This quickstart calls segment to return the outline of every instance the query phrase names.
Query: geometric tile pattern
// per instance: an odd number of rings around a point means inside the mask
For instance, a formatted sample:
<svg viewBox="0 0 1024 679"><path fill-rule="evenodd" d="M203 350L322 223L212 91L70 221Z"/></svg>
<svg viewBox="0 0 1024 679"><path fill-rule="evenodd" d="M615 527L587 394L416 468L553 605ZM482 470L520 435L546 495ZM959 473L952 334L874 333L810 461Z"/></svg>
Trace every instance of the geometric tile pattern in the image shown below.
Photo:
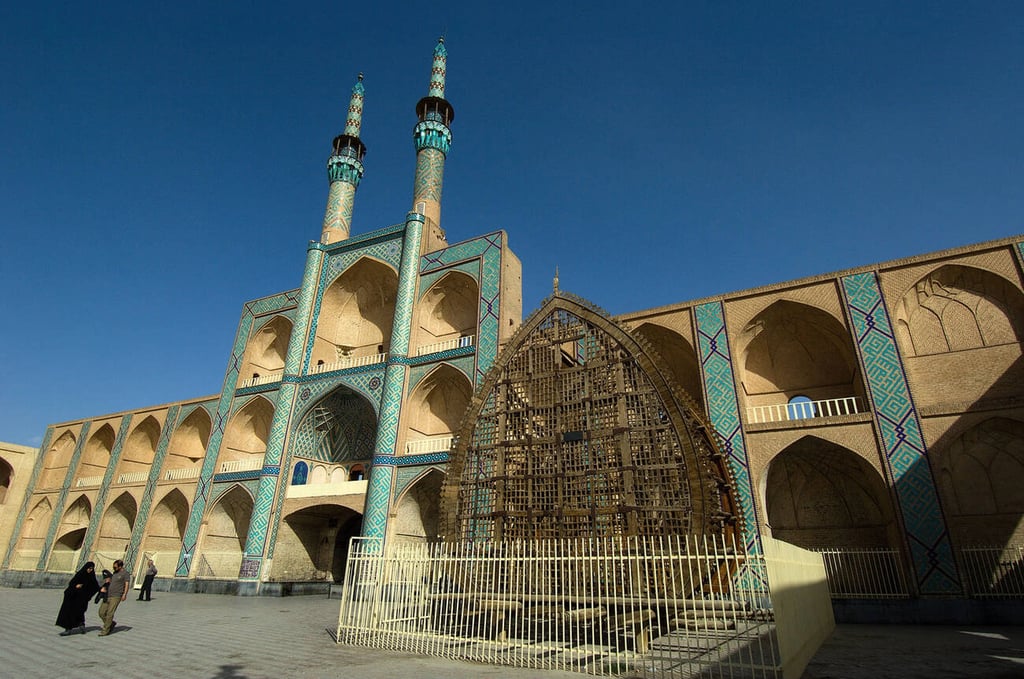
<svg viewBox="0 0 1024 679"><path fill-rule="evenodd" d="M194 558L199 530L208 504L219 451L226 425L231 413L235 390L244 353L257 317L272 313L281 313L296 306L299 291L293 290L249 302L244 306L221 392L213 419L213 425L191 508L175 573L178 577L187 577Z"/></svg>
<svg viewBox="0 0 1024 679"><path fill-rule="evenodd" d="M479 282L480 270L480 264L478 259L475 258L466 262L427 274L421 275L420 280L419 298L422 298L429 290L434 283L443 276L452 271L458 271L470 275L474 281Z"/></svg>
<svg viewBox="0 0 1024 679"><path fill-rule="evenodd" d="M6 570L9 566L14 549L17 544L32 495L26 491L11 535L11 540L5 552L1 567ZM27 489L35 488L41 472L44 458L49 449L54 432L54 428L50 426L46 431L33 467Z"/></svg>
<svg viewBox="0 0 1024 679"><path fill-rule="evenodd" d="M75 450L69 463L67 472L57 499L54 505L51 522L37 566L37 570L45 570L56 532L63 517L64 508L72 480L76 472L79 461L83 452L90 427L92 421L87 421L82 426Z"/></svg>
<svg viewBox="0 0 1024 679"><path fill-rule="evenodd" d="M1017 249L1019 257L1023 260L1024 260L1024 242L1018 242L1017 245Z"/></svg>
<svg viewBox="0 0 1024 679"><path fill-rule="evenodd" d="M83 557L89 554L99 526L106 504L106 500L109 489L113 481L125 441L126 441L132 416L128 414L123 416L115 440L104 476L94 502L89 525L81 549Z"/></svg>
<svg viewBox="0 0 1024 679"><path fill-rule="evenodd" d="M472 383L472 379L471 372L473 368L473 363L472 354L457 361L439 359L439 363L432 362L426 365L419 365L410 368L408 391L412 393L423 378L430 374L442 364L452 367L465 375L468 380Z"/></svg>
<svg viewBox="0 0 1024 679"><path fill-rule="evenodd" d="M172 434L177 424L177 419L181 410L180 405L175 405L169 408L165 422L157 447L146 485L135 520L128 549L124 558L126 569L131 571L134 567L158 483L163 463L167 453Z"/></svg>
<svg viewBox="0 0 1024 679"><path fill-rule="evenodd" d="M694 308L705 395L711 422L727 457L736 483L736 499L742 511L744 540L748 553L761 553L755 499L750 478L749 467L739 412L734 373L724 319L724 310L721 302L708 302Z"/></svg>
<svg viewBox="0 0 1024 679"><path fill-rule="evenodd" d="M959 594L961 589L949 536L946 530L940 503L927 456L927 450L917 413L913 403L889 317L874 272L844 276L842 285L850 318L855 331L858 351L868 383L876 427L882 442L886 460L896 493L920 593L938 595Z"/></svg>
<svg viewBox="0 0 1024 679"><path fill-rule="evenodd" d="M375 458L375 463L404 467L447 463L449 459L449 452L436 452L416 455L390 456L380 456Z"/></svg>

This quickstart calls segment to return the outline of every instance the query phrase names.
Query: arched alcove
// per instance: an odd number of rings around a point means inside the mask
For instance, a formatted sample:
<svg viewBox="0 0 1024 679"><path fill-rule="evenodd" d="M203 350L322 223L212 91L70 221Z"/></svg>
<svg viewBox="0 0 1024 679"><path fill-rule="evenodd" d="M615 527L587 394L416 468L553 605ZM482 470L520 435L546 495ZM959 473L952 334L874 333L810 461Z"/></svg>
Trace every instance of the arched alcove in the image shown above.
<svg viewBox="0 0 1024 679"><path fill-rule="evenodd" d="M324 292L317 322L312 361L314 365L321 361L326 364L333 364L343 359L369 356L389 351L398 283L397 271L377 260L364 257L348 268Z"/></svg>
<svg viewBox="0 0 1024 679"><path fill-rule="evenodd" d="M294 511L285 516L278 532L273 569L273 578L289 581L335 581L333 572L343 570L343 564L334 564L338 550L339 528L354 518L359 519L359 514L346 506L324 503Z"/></svg>
<svg viewBox="0 0 1024 679"><path fill-rule="evenodd" d="M264 376L277 371L283 370L293 325L290 320L282 316L276 316L261 326L251 337L247 345L239 371L239 383L260 376Z"/></svg>
<svg viewBox="0 0 1024 679"><path fill-rule="evenodd" d="M939 487L951 532L955 543L961 546L991 546L1002 547L1008 544L1024 544L1024 432L1024 422L1002 417L994 417L983 421L964 432L946 446L932 451Z"/></svg>
<svg viewBox="0 0 1024 679"><path fill-rule="evenodd" d="M190 509L188 501L183 493L177 488L171 488L154 507L146 527L146 531L143 547L143 551L150 554L159 553L177 554L180 550L185 532Z"/></svg>
<svg viewBox="0 0 1024 679"><path fill-rule="evenodd" d="M94 550L99 558L107 562L114 558L121 558L130 542L138 510L137 502L129 492L123 492L112 502L108 506L100 522L98 534L93 546Z"/></svg>
<svg viewBox="0 0 1024 679"><path fill-rule="evenodd" d="M110 424L105 423L89 436L82 454L81 460L76 473L76 478L99 478L104 476L111 461L111 455L116 437L115 431Z"/></svg>
<svg viewBox="0 0 1024 679"><path fill-rule="evenodd" d="M47 568L52 571L61 572L70 572L75 570L79 559L80 553L91 517L92 509L92 504L87 496L82 495L69 505L62 518L56 534Z"/></svg>
<svg viewBox="0 0 1024 679"><path fill-rule="evenodd" d="M207 513L201 551L192 569L198 578L236 579L239 573L254 504L251 496L243 487L235 485L220 496Z"/></svg>
<svg viewBox="0 0 1024 679"><path fill-rule="evenodd" d="M4 504L5 502L14 477L14 471L12 465L4 459L0 458L0 504Z"/></svg>
<svg viewBox="0 0 1024 679"><path fill-rule="evenodd" d="M868 462L849 449L814 436L805 436L792 444L773 458L768 469L765 494L766 513L773 537L809 549L836 547L877 548L898 546L898 535L892 503L883 478Z"/></svg>
<svg viewBox="0 0 1024 679"><path fill-rule="evenodd" d="M69 430L60 435L47 451L42 472L37 487L41 488L53 488L61 486L67 474L69 464L76 445L76 438Z"/></svg>
<svg viewBox="0 0 1024 679"><path fill-rule="evenodd" d="M663 359L675 381L694 402L702 413L706 413L703 397L703 390L700 365L697 354L692 345L682 336L673 330L651 323L644 323L631 331L648 342Z"/></svg>
<svg viewBox="0 0 1024 679"><path fill-rule="evenodd" d="M21 528L21 532L17 547L11 562L11 568L18 570L34 570L37 566L44 545L53 511L51 501L45 497L37 502L27 514Z"/></svg>
<svg viewBox="0 0 1024 679"><path fill-rule="evenodd" d="M313 404L302 416L292 438L293 457L332 463L371 459L376 438L377 416L371 404L360 394L344 386L340 386ZM312 469L310 482L314 483Z"/></svg>
<svg viewBox="0 0 1024 679"><path fill-rule="evenodd" d="M472 385L464 373L447 364L441 364L415 386L406 403L408 428L406 436L406 443L415 446L417 441L427 445L422 450L416 449L411 452L437 452L441 450L447 451L451 442L440 441L440 446L430 446L430 440L436 441L449 438L457 428L464 416L472 394Z"/></svg>
<svg viewBox="0 0 1024 679"><path fill-rule="evenodd" d="M274 408L270 401L260 396L256 396L234 413L228 424L221 444L218 462L222 466L225 462L241 461L254 461L262 458L265 454Z"/></svg>
<svg viewBox="0 0 1024 679"><path fill-rule="evenodd" d="M118 483L130 481L139 482L144 482L154 461L156 449L160 438L161 426L155 417L151 415L146 417L132 429L125 442L115 480ZM130 479L122 479L125 474L135 475ZM142 478L133 478L140 475Z"/></svg>
<svg viewBox="0 0 1024 679"><path fill-rule="evenodd" d="M438 537L440 495L445 477L444 473L436 469L432 469L415 480L401 495L395 503L394 516L389 523L389 540L396 544L412 542L425 542L434 540Z"/></svg>
<svg viewBox="0 0 1024 679"><path fill-rule="evenodd" d="M427 345L442 341L476 335L479 300L479 287L472 277L462 272L454 271L446 274L436 281L422 296L418 309L419 332L417 346Z"/></svg>
<svg viewBox="0 0 1024 679"><path fill-rule="evenodd" d="M167 455L164 464L165 470L184 469L198 469L201 465L209 441L212 428L212 421L208 412L202 407L196 407L176 428L169 443Z"/></svg>
<svg viewBox="0 0 1024 679"><path fill-rule="evenodd" d="M846 329L836 318L824 311L801 303L782 300L775 302L755 316L737 338L739 374L747 407L779 407L782 414L787 412L786 405L793 396L807 396L811 401L856 398L857 404L849 407L854 413L864 408L864 388L852 339ZM781 416L765 419L786 419ZM763 421L759 416L753 421Z"/></svg>

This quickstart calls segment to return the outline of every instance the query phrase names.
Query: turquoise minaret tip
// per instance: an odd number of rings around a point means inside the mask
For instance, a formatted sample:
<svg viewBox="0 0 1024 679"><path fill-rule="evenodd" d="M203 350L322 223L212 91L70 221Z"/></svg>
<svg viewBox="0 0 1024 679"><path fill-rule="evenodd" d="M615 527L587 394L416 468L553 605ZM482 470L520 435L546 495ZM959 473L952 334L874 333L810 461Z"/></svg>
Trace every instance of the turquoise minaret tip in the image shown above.
<svg viewBox="0 0 1024 679"><path fill-rule="evenodd" d="M323 224L321 242L327 244L344 240L349 237L354 204L355 192L363 175L364 169L361 163L367 149L359 137L362 116L364 95L363 76L361 72L352 90L344 131L333 140L332 153L327 162L328 177L330 182L328 201Z"/></svg>
<svg viewBox="0 0 1024 679"><path fill-rule="evenodd" d="M438 39L438 43L434 50L433 62L429 90L427 96L431 97L444 98L445 90L446 66L447 53L444 43L444 37Z"/></svg>
<svg viewBox="0 0 1024 679"><path fill-rule="evenodd" d="M363 107L364 91L364 87L362 83L363 78L363 74L359 72L357 82L352 89L344 133L346 135L354 137L359 137L360 132Z"/></svg>

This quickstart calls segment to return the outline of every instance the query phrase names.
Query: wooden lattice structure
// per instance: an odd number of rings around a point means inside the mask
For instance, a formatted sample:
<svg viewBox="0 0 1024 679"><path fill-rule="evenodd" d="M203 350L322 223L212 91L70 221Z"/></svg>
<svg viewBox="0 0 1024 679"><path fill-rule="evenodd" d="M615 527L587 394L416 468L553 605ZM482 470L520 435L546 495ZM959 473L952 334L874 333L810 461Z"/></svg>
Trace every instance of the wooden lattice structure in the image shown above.
<svg viewBox="0 0 1024 679"><path fill-rule="evenodd" d="M730 495L730 474L712 432L651 347L587 302L557 291L525 323L502 352L474 396L454 443L440 509L440 532L443 539L461 542L644 536L717 535L731 538L739 516Z"/></svg>

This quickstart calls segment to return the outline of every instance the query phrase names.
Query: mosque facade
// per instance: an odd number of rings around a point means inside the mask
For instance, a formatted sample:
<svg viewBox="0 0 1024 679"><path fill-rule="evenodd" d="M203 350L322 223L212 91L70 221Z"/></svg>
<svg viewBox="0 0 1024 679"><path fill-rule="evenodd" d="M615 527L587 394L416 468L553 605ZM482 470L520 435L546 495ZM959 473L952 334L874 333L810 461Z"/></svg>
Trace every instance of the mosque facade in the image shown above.
<svg viewBox="0 0 1024 679"><path fill-rule="evenodd" d="M274 594L322 591L342 577L349 539L360 535L400 542L432 540L444 527L438 504L466 412L480 412L478 391L486 382L493 391L503 351L522 325L521 265L502 230L450 245L440 225L444 163L452 142L453 107L445 98L446 50L442 40L435 49L428 92L417 104L415 190L404 222L361 234L351 234L352 213L366 149L359 136L364 92L361 80L353 87L344 131L334 139L328 163L329 193L320 240L309 243L301 287L244 304L220 394L51 425L33 462L5 462L5 496L0 500L7 534L0 583L19 585L59 583L82 562L124 558L130 570L152 557L160 569L158 589ZM691 427L709 426L726 467L721 484L746 549L757 552L762 535L837 554L858 554L898 570L901 597L969 598L989 572L971 556L984 550L1005 556L1024 542L1024 236L610 317L586 302L574 301L593 322L652 356L695 419Z"/></svg>

